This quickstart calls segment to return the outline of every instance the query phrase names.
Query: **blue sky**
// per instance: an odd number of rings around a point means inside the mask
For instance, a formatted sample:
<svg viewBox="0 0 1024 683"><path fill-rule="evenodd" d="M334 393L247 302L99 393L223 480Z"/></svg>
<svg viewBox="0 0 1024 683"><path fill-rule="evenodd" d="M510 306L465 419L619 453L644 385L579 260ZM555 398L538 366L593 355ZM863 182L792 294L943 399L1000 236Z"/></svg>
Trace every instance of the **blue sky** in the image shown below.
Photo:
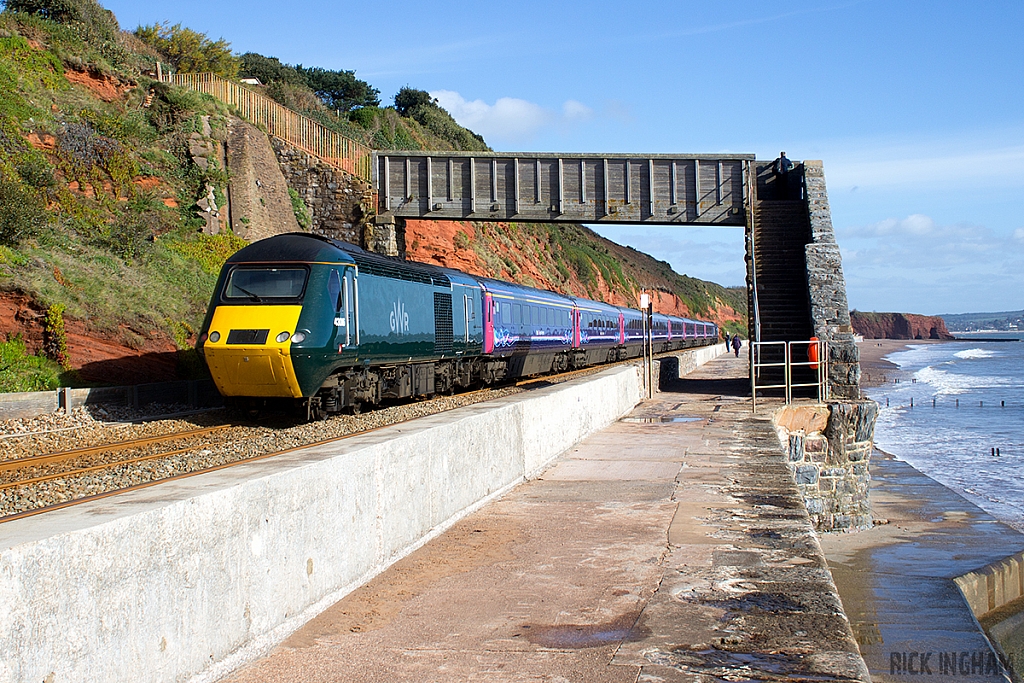
<svg viewBox="0 0 1024 683"><path fill-rule="evenodd" d="M106 0L125 29L164 20L228 39L237 52L254 51L289 62L352 70L379 89L386 104L404 84L432 92L460 122L481 134L495 150L661 153L753 153L770 160L783 148L792 159L823 159L851 307L865 310L937 313L1024 309L1024 2L992 0L983 3L919 1L660 2L445 2L378 1L358 3L164 0L160 3ZM670 262L677 271L731 286L743 283L742 233L735 229L604 227L600 232Z"/></svg>

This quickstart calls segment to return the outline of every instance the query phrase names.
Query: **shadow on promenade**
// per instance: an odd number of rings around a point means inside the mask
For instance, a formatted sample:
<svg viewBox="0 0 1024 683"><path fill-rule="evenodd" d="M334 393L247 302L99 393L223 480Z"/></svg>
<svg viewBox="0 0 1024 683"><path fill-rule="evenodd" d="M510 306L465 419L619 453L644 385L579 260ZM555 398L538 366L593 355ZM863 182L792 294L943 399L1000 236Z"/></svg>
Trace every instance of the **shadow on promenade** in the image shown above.
<svg viewBox="0 0 1024 683"><path fill-rule="evenodd" d="M737 358L730 354L725 354L711 361L680 378L677 358L662 358L659 388L661 392L706 396L717 396L741 398L750 398L750 386L747 359L742 356Z"/></svg>

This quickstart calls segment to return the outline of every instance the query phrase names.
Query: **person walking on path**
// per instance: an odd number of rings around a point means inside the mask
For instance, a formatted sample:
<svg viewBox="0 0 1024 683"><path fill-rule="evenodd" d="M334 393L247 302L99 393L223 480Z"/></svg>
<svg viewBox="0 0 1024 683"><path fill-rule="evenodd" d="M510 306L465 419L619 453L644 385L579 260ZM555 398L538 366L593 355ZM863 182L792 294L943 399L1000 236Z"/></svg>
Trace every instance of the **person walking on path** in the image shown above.
<svg viewBox="0 0 1024 683"><path fill-rule="evenodd" d="M730 348L731 341L730 338L730 334L727 332L724 333L725 339L725 343L727 350Z"/></svg>
<svg viewBox="0 0 1024 683"><path fill-rule="evenodd" d="M775 178L776 192L776 199L783 200L788 199L789 180L788 175L793 166L793 162L787 158L785 152L781 151L779 157L773 162L772 169Z"/></svg>
<svg viewBox="0 0 1024 683"><path fill-rule="evenodd" d="M737 358L739 357L739 352L742 345L742 342L738 334L732 337L732 347L734 351Z"/></svg>

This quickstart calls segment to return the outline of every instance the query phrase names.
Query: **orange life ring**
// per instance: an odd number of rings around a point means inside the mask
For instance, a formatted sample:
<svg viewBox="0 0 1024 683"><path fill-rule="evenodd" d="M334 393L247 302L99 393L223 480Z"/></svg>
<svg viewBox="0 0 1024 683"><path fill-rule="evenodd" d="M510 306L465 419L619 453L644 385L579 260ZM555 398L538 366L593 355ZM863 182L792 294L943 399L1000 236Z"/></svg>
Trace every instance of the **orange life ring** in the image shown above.
<svg viewBox="0 0 1024 683"><path fill-rule="evenodd" d="M808 347L807 355L810 362L810 367L816 371L818 368L818 337L810 337L811 344Z"/></svg>

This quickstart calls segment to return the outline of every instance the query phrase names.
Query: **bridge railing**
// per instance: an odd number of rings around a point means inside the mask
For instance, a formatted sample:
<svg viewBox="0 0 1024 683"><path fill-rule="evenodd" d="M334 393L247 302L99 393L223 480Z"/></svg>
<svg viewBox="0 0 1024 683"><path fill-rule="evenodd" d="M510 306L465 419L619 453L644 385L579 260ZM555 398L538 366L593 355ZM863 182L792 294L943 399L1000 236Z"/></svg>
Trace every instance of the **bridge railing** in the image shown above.
<svg viewBox="0 0 1024 683"><path fill-rule="evenodd" d="M249 122L262 127L270 134L316 157L329 165L371 182L371 159L372 149L340 134L313 120L284 107L268 97L234 82L211 73L177 73L163 77L166 82L208 94L237 109L238 113Z"/></svg>

